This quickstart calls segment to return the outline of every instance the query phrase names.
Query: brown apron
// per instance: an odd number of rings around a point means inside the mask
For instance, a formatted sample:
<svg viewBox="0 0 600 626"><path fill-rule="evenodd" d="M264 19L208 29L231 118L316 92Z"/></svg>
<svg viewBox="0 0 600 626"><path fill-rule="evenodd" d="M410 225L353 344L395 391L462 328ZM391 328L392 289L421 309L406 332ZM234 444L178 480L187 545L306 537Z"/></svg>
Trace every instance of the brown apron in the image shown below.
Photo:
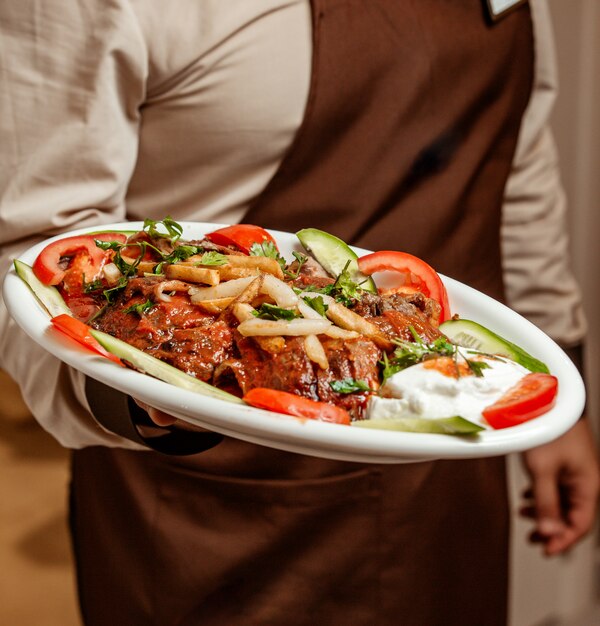
<svg viewBox="0 0 600 626"><path fill-rule="evenodd" d="M503 459L431 462L405 465L373 466L311 458L227 439L213 450L186 457L100 448L83 449L73 454L72 519L82 610L87 624L190 626L284 625L411 626L506 624L508 513ZM245 221L285 230L314 226L334 232L353 243L376 249L402 249L422 256L441 271L502 299L499 235L502 197L532 79L532 29L527 5L493 25L486 20L482 0L313 0L314 41L312 82L305 120L277 174L251 208Z"/></svg>

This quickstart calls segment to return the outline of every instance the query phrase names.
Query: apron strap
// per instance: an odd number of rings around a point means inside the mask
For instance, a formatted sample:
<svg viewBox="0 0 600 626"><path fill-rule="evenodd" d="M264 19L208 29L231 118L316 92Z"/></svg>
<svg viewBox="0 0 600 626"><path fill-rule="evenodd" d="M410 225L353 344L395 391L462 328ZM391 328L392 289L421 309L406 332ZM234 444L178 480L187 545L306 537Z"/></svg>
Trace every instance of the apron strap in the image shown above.
<svg viewBox="0 0 600 626"><path fill-rule="evenodd" d="M190 455L199 453L210 449L222 442L224 436L219 433L209 432L196 432L185 430L181 430L174 426L158 427L150 418L147 412L140 408L130 396L115 390L92 378L86 376L85 391L87 399L95 419L105 428L127 439L150 448L158 452L169 455ZM138 426L147 426L159 429L164 434L154 437L145 437L139 430Z"/></svg>

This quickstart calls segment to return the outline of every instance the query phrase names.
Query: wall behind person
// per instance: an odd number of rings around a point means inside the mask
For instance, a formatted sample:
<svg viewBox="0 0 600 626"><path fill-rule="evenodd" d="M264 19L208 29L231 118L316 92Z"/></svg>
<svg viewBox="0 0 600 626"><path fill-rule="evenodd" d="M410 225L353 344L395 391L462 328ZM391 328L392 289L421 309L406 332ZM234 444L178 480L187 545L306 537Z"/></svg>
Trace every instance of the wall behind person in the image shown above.
<svg viewBox="0 0 600 626"><path fill-rule="evenodd" d="M558 148L564 185L569 203L569 218L573 267L584 293L584 306L589 325L586 355L589 414L594 423L596 434L600 434L600 291L599 287L600 247L598 240L600 233L600 62L600 2L596 0L548 0L554 24L560 88L552 119L552 124ZM513 535L511 594L511 626L539 626L551 624L560 626L596 624L600 607L600 550L597 537L591 537L567 555L547 560L539 555L539 549L528 546L525 539L530 525L516 520ZM517 459L512 459L513 501L517 507L519 491L525 483Z"/></svg>
<svg viewBox="0 0 600 626"><path fill-rule="evenodd" d="M590 412L596 416L600 415L600 293L598 286L600 259L600 247L597 240L600 235L600 110L600 4L597 0L550 0L557 45L557 57L559 70L560 90L552 121L561 159L564 183L569 201L574 269L584 289L584 303L590 327L587 355Z"/></svg>

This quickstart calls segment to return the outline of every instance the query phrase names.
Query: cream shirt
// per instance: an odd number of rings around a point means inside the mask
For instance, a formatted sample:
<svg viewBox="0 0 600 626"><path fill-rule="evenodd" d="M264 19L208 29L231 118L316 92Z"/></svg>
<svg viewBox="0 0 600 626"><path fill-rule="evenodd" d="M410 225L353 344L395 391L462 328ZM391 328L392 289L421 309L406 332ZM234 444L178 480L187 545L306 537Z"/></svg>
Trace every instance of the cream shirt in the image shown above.
<svg viewBox="0 0 600 626"><path fill-rule="evenodd" d="M78 227L170 214L181 220L236 222L274 174L302 119L310 80L311 25L309 0L202 0L180 0L176 3L148 0L4 0L0 5L0 270L3 275L13 257L40 239ZM543 0L532 1L536 28L536 80L506 192L502 233L509 303L566 346L580 342L584 332L579 292L567 265L566 207L548 120L557 85L548 11ZM30 341L0 307L0 365L20 384L25 401L42 426L67 447L102 445L136 448L140 446L106 431L91 417L83 390L84 376L60 362Z"/></svg>

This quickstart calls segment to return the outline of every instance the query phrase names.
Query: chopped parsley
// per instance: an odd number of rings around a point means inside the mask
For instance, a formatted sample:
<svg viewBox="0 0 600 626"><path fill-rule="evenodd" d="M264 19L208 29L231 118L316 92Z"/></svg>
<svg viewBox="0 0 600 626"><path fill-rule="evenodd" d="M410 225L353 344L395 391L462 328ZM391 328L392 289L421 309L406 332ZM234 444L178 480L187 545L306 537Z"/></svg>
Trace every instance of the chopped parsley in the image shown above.
<svg viewBox="0 0 600 626"><path fill-rule="evenodd" d="M110 302L115 294L127 285L127 279L137 274L137 269L149 248L160 259L153 268L154 275L162 274L164 265L186 260L190 257L203 252L202 248L189 244L176 245L183 232L183 227L169 216L160 221L145 219L143 229L151 237L168 238L174 249L169 253L165 253L148 241L124 242L95 240L96 245L103 250L111 250L115 253L112 261L117 267L123 276L115 286L103 292L106 299ZM136 247L140 250L135 258L130 262L123 257L124 249ZM166 233L159 230L162 225Z"/></svg>
<svg viewBox="0 0 600 626"><path fill-rule="evenodd" d="M383 367L383 378L384 382L392 375L411 366L433 358L450 357L455 361L457 374L459 375L458 358L462 357L473 374L477 377L483 377L482 370L490 367L487 362L467 359L460 351L458 346L450 342L444 337L439 337L428 343L422 340L413 327L409 326L410 331L413 337L413 342L399 339L394 340L396 347L390 358L385 353L381 363Z"/></svg>
<svg viewBox="0 0 600 626"><path fill-rule="evenodd" d="M224 265L228 263L228 256L215 251L209 251L203 253L199 261L194 264L200 266L220 266Z"/></svg>
<svg viewBox="0 0 600 626"><path fill-rule="evenodd" d="M307 262L308 258L307 256L299 252L293 251L292 254L296 260L298 264L296 272L292 272L286 269L284 264L282 268L285 275L289 278L293 280L297 279L300 274L303 265Z"/></svg>
<svg viewBox="0 0 600 626"><path fill-rule="evenodd" d="M349 260L334 283L320 287L310 285L302 289L296 289L297 293L305 291L327 295L332 297L338 302L349 308L351 308L356 302L362 298L363 289L360 286L360 284L353 281L348 270Z"/></svg>
<svg viewBox="0 0 600 626"><path fill-rule="evenodd" d="M331 289L333 297L338 301L348 305L347 303L351 303L356 300L360 300L362 296L363 291L359 284L352 280L350 273L348 269L351 261L349 259L344 268L337 278Z"/></svg>
<svg viewBox="0 0 600 626"><path fill-rule="evenodd" d="M284 270L286 266L286 261L281 255L276 245L270 241L264 241L261 243L256 242L251 245L249 252L250 256L262 256L275 259Z"/></svg>
<svg viewBox="0 0 600 626"><path fill-rule="evenodd" d="M149 236L153 238L160 237L169 239L173 244L183 235L183 227L169 216L168 216L161 220L156 221L151 219L145 219L144 221L143 230L147 232ZM161 226L168 232L164 233L158 229Z"/></svg>
<svg viewBox="0 0 600 626"><path fill-rule="evenodd" d="M111 303L115 295L127 286L128 280L126 276L121 276L116 284L112 287L103 291L103 294L107 301L107 302Z"/></svg>
<svg viewBox="0 0 600 626"><path fill-rule="evenodd" d="M253 243L249 250L250 256L262 256L275 259L280 266L285 276L291 279L294 279L298 277L301 269L308 259L307 255L294 251L292 254L298 263L298 267L296 272L292 272L287 269L287 263L285 259L280 253L276 245L270 241L265 241L261 243Z"/></svg>
<svg viewBox="0 0 600 626"><path fill-rule="evenodd" d="M366 381L352 378L345 378L341 380L331 381L329 384L334 391L341 394L348 394L360 391L372 391Z"/></svg>
<svg viewBox="0 0 600 626"><path fill-rule="evenodd" d="M274 320L290 320L300 317L294 310L282 308L268 303L262 303L258 309L253 312L255 316L261 319Z"/></svg>
<svg viewBox="0 0 600 626"><path fill-rule="evenodd" d="M99 290L103 288L104 284L102 280L98 279L91 282L86 282L84 277L83 281L83 285L84 293L88 294Z"/></svg>
<svg viewBox="0 0 600 626"><path fill-rule="evenodd" d="M324 300L321 296L318 295L314 297L307 296L303 297L303 301L309 306L321 315L325 317L328 307Z"/></svg>
<svg viewBox="0 0 600 626"><path fill-rule="evenodd" d="M152 300L148 299L145 302L130 306L123 310L123 313L127 314L132 313L136 313L141 317L144 313L148 311L156 305Z"/></svg>

